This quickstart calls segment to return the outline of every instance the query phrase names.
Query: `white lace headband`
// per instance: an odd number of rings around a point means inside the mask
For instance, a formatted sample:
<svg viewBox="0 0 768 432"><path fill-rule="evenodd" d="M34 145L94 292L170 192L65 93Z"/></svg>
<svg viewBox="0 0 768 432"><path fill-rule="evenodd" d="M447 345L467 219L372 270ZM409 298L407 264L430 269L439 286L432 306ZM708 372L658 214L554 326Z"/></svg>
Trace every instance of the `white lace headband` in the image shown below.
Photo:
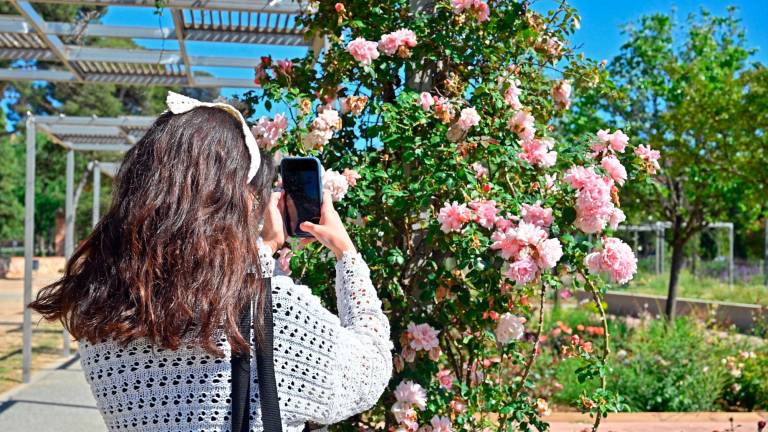
<svg viewBox="0 0 768 432"><path fill-rule="evenodd" d="M250 182L256 174L260 165L260 155L255 137L254 137L241 113L231 105L224 103L212 103L202 102L192 98L170 91L167 93L166 103L169 111L175 114L180 114L188 112L197 107L209 107L222 109L236 118L241 123L246 145L250 155L250 167L248 173L247 181Z"/></svg>

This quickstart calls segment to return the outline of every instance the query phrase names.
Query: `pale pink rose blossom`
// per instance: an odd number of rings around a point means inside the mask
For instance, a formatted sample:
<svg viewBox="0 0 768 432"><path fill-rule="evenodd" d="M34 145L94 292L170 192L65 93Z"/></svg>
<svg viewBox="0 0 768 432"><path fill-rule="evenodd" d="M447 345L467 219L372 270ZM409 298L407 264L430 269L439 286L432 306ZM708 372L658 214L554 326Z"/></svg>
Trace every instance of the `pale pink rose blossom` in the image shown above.
<svg viewBox="0 0 768 432"><path fill-rule="evenodd" d="M471 167L475 173L475 177L478 179L488 176L489 172L489 170L480 163L478 162L474 162L471 166Z"/></svg>
<svg viewBox="0 0 768 432"><path fill-rule="evenodd" d="M428 324L424 323L418 325L412 322L407 326L407 331L411 348L417 351L421 350L428 351L439 346L439 342L438 338L439 332Z"/></svg>
<svg viewBox="0 0 768 432"><path fill-rule="evenodd" d="M379 57L379 53L377 49L378 44L375 42L368 41L363 38L359 37L348 44L346 49L353 57L356 60L363 65L370 65L373 61Z"/></svg>
<svg viewBox="0 0 768 432"><path fill-rule="evenodd" d="M477 22L483 22L489 19L490 12L487 3L481 0L452 0L451 3L454 13L459 14L466 11L477 18Z"/></svg>
<svg viewBox="0 0 768 432"><path fill-rule="evenodd" d="M276 61L277 69L278 74L281 74L285 76L290 76L293 71L293 62L289 59L282 59Z"/></svg>
<svg viewBox="0 0 768 432"><path fill-rule="evenodd" d="M539 267L543 269L549 269L554 267L563 255L562 246L558 238L552 238L537 244L537 250L538 258L536 262Z"/></svg>
<svg viewBox="0 0 768 432"><path fill-rule="evenodd" d="M433 97L430 93L426 92L422 92L419 98L420 104L423 110L428 111L435 102Z"/></svg>
<svg viewBox="0 0 768 432"><path fill-rule="evenodd" d="M635 150L635 154L641 158L646 164L646 168L650 174L655 174L660 168L658 161L660 158L660 152L657 150L653 150L648 146L641 144Z"/></svg>
<svg viewBox="0 0 768 432"><path fill-rule="evenodd" d="M437 372L436 376L441 386L447 390L451 390L453 383L453 376L451 371L447 369L442 369Z"/></svg>
<svg viewBox="0 0 768 432"><path fill-rule="evenodd" d="M552 95L554 100L559 108L567 110L570 107L571 103L570 97L572 88L570 82L566 80L561 80L553 87L552 91Z"/></svg>
<svg viewBox="0 0 768 432"><path fill-rule="evenodd" d="M587 255L585 261L590 273L597 274L601 273L606 274L615 282L619 284L624 284L630 281L633 277L637 270L637 260L633 252L629 246L618 238L608 237L603 239L601 248Z"/></svg>
<svg viewBox="0 0 768 432"><path fill-rule="evenodd" d="M621 163L617 157L612 155L607 155L601 160L601 164L602 168L606 170L613 180L620 185L623 185L627 178L627 172L625 168Z"/></svg>
<svg viewBox="0 0 768 432"><path fill-rule="evenodd" d="M507 217L496 217L495 224L496 230L504 232L510 229L514 226L515 222L511 216L507 215Z"/></svg>
<svg viewBox="0 0 768 432"><path fill-rule="evenodd" d="M470 129L472 126L476 126L480 121L480 117L475 108L473 107L461 109L460 116L458 122L459 127L465 131Z"/></svg>
<svg viewBox="0 0 768 432"><path fill-rule="evenodd" d="M427 396L426 392L422 386L410 380L404 380L395 388L394 395L397 401L406 404L418 407L422 411L426 406Z"/></svg>
<svg viewBox="0 0 768 432"><path fill-rule="evenodd" d="M497 230L492 233L491 238L492 243L491 245L491 249L496 250L500 250L502 258L509 259L516 256L522 246L517 240L514 229L510 226L504 228L499 228L499 219L502 221L507 221L511 226L511 221L501 218L497 219Z"/></svg>
<svg viewBox="0 0 768 432"><path fill-rule="evenodd" d="M534 205L524 204L521 207L521 216L524 221L546 229L550 227L553 221L553 210L550 208L543 208L540 201L537 201Z"/></svg>
<svg viewBox="0 0 768 432"><path fill-rule="evenodd" d="M515 237L521 244L534 246L548 237L546 231L539 226L524 221L519 223L518 227L515 230Z"/></svg>
<svg viewBox="0 0 768 432"><path fill-rule="evenodd" d="M534 260L530 257L525 257L510 264L506 276L514 281L519 285L525 285L536 279L539 269Z"/></svg>
<svg viewBox="0 0 768 432"><path fill-rule="evenodd" d="M430 422L432 428L432 432L452 432L452 425L451 421L449 417L434 416Z"/></svg>
<svg viewBox="0 0 768 432"><path fill-rule="evenodd" d="M464 203L460 205L455 201L452 204L447 202L445 204L439 213L437 219L441 224L441 230L446 233L454 231L461 231L463 225L471 219L471 212Z"/></svg>
<svg viewBox="0 0 768 432"><path fill-rule="evenodd" d="M555 165L558 152L550 151L554 146L554 140L551 138L545 138L535 139L525 140L521 143L522 152L518 154L519 158L535 166L539 166L543 168L549 168Z"/></svg>
<svg viewBox="0 0 768 432"><path fill-rule="evenodd" d="M278 141L282 136L288 125L286 117L282 114L278 114L271 120L266 117L261 117L257 123L257 124L251 127L251 131L256 139L258 146L265 150L270 150L276 146Z"/></svg>
<svg viewBox="0 0 768 432"><path fill-rule="evenodd" d="M586 233L596 233L603 230L613 214L615 207L612 201L611 193L614 183L611 178L602 176L596 173L592 167L575 166L569 169L563 180L578 190L577 194L576 205L577 216L574 225Z"/></svg>
<svg viewBox="0 0 768 432"><path fill-rule="evenodd" d="M620 128L612 134L610 142L610 146L614 151L622 153L624 152L627 145L628 145L629 138Z"/></svg>
<svg viewBox="0 0 768 432"><path fill-rule="evenodd" d="M495 201L491 200L475 200L469 203L469 207L474 211L474 221L481 226L487 229L490 229L494 227L498 210Z"/></svg>
<svg viewBox="0 0 768 432"><path fill-rule="evenodd" d="M377 48L385 54L390 56L396 54L401 47L408 48L414 48L417 44L416 36L414 32L408 29L400 29L394 32L382 35Z"/></svg>
<svg viewBox="0 0 768 432"><path fill-rule="evenodd" d="M342 174L346 179L349 187L353 187L356 186L357 180L361 178L361 177L356 170L345 168Z"/></svg>
<svg viewBox="0 0 768 432"><path fill-rule="evenodd" d="M521 90L519 89L517 80L509 80L509 86L505 92L504 98L506 103L514 110L521 110L523 107L518 97L521 95Z"/></svg>
<svg viewBox="0 0 768 432"><path fill-rule="evenodd" d="M417 413L412 404L399 401L392 405L391 411L397 422L404 426L406 431L412 432L417 430L418 426L417 417Z"/></svg>
<svg viewBox="0 0 768 432"><path fill-rule="evenodd" d="M617 229L618 225L626 220L626 216L622 210L618 208L614 208L610 216L608 224L611 229Z"/></svg>
<svg viewBox="0 0 768 432"><path fill-rule="evenodd" d="M346 195L349 185L346 177L336 171L327 168L323 176L323 189L330 192L334 202L339 201Z"/></svg>
<svg viewBox="0 0 768 432"><path fill-rule="evenodd" d="M520 339L523 335L525 330L524 325L525 320L522 318L507 312L507 313L502 314L498 321L495 331L496 339L500 344L505 345L515 340Z"/></svg>
<svg viewBox="0 0 768 432"><path fill-rule="evenodd" d="M287 275L291 275L290 262L293 255L293 251L289 248L285 247L278 250L279 256L277 260L278 267L283 274Z"/></svg>
<svg viewBox="0 0 768 432"><path fill-rule="evenodd" d="M521 110L516 112L508 121L508 126L511 131L517 134L520 139L524 141L529 141L534 138L535 130L535 119L530 113Z"/></svg>

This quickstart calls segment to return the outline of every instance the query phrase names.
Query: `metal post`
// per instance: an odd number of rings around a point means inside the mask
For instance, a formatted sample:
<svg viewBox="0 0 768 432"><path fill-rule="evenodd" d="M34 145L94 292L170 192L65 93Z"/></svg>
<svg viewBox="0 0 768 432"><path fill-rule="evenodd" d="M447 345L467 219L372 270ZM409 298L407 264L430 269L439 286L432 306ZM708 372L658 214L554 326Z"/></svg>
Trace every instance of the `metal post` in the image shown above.
<svg viewBox="0 0 768 432"><path fill-rule="evenodd" d="M98 161L93 161L93 196L92 219L92 227L95 228L99 221L100 217L100 196L101 176L101 172Z"/></svg>
<svg viewBox="0 0 768 432"><path fill-rule="evenodd" d="M660 256L661 252L660 241L660 233L659 222L656 222L655 231L656 242L655 249L655 273L660 275L661 271L661 263Z"/></svg>
<svg viewBox="0 0 768 432"><path fill-rule="evenodd" d="M729 246L728 269L728 282L730 287L732 287L734 282L734 226L732 222L729 226Z"/></svg>
<svg viewBox="0 0 768 432"><path fill-rule="evenodd" d="M32 347L32 332L31 311L27 306L32 300L32 279L34 244L34 221L35 199L35 173L36 151L36 137L35 118L29 115L26 122L26 162L25 187L24 247L24 271L23 318L22 381L26 383L30 382Z"/></svg>
<svg viewBox="0 0 768 432"><path fill-rule="evenodd" d="M74 150L68 148L66 158L66 180L65 203L65 260L69 260L73 254L74 246L74 182L75 160ZM66 330L63 330L62 335L63 341L62 352L62 356L70 356L70 336Z"/></svg>
<svg viewBox="0 0 768 432"><path fill-rule="evenodd" d="M664 225L660 222L660 243L659 241L660 249L660 273L664 273L665 263L665 229Z"/></svg>

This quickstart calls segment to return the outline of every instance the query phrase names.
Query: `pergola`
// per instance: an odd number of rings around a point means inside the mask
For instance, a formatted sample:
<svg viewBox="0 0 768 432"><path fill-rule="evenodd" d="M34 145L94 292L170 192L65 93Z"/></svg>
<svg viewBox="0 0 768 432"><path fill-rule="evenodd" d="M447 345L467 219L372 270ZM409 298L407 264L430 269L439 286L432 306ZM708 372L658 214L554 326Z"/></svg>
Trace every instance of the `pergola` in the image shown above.
<svg viewBox="0 0 768 432"><path fill-rule="evenodd" d="M113 118L46 116L36 117L29 114L26 121L26 155L25 200L24 273L23 354L22 379L26 383L30 378L32 329L31 310L25 306L32 301L32 276L34 253L34 226L36 159L36 139L37 131L43 132L53 141L63 147L66 152L65 195L65 230L64 253L67 260L72 256L74 249L75 189L74 185L75 171L75 151L125 152L142 137L154 120L154 117L143 117L129 116ZM94 202L92 224L95 225L99 219L99 198L102 173L113 176L117 169L118 163L92 161ZM70 337L64 330L62 355L70 355Z"/></svg>
<svg viewBox="0 0 768 432"><path fill-rule="evenodd" d="M665 231L673 226L671 222L657 222L638 225L620 225L617 230L631 232L634 234L635 249L637 249L637 233L642 232L654 232L656 238L655 273L663 273L664 269ZM714 222L707 225L706 229L724 229L728 231L729 239L728 264L728 282L732 287L734 279L734 224L730 222ZM768 240L768 227L766 230L766 237Z"/></svg>
<svg viewBox="0 0 768 432"><path fill-rule="evenodd" d="M51 62L55 67L50 69L12 68L0 69L0 80L65 81L76 83L108 83L134 85L247 88L256 86L252 79L230 78L208 72L205 76L195 73L202 68L215 67L252 69L257 61L254 57L195 56L189 54L189 43L207 42L310 47L318 57L325 42L320 38L308 39L296 17L306 9L306 3L295 0L165 0L165 10L171 14L174 27L125 26L47 22L35 9L32 3L52 3L100 6L131 6L155 9L155 0L9 0L19 15L0 15L0 59ZM29 114L26 123L25 236L24 305L32 301L32 283L34 226L36 131L43 132L66 150L65 235L65 258L69 259L74 251L75 177L75 151L125 152L139 140L154 119L149 117L98 118L94 117L36 117ZM121 49L97 47L71 43L71 35L77 38L98 37L173 41L178 43L178 50ZM28 383L30 376L32 328L31 311L25 307L23 320L23 381ZM117 166L93 160L94 203L92 224L99 220L100 175L116 172ZM63 355L69 355L69 334L63 334Z"/></svg>
<svg viewBox="0 0 768 432"><path fill-rule="evenodd" d="M232 78L194 74L196 67L254 68L255 58L223 56L193 56L188 53L188 42L216 42L310 47L317 57L324 44L323 38L307 39L303 28L295 19L307 5L295 0L165 0L166 9L173 18L174 28L80 24L45 21L34 8L32 3L53 3L101 6L131 6L155 8L155 0L9 0L20 15L0 15L0 59L50 61L59 66L55 69L0 68L0 80L65 81L84 83L99 83L199 87L255 87L252 79ZM72 36L168 40L178 42L178 50L116 49L64 43L60 37Z"/></svg>

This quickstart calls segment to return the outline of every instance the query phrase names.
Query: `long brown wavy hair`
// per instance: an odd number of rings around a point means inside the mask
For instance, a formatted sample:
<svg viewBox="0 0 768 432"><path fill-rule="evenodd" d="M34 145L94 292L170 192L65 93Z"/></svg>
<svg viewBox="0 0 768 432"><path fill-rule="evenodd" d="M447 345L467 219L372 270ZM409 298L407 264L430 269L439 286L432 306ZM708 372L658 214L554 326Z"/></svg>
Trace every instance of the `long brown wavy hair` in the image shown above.
<svg viewBox="0 0 768 432"><path fill-rule="evenodd" d="M216 343L223 331L236 353L248 350L247 340L238 331L239 313L247 302L259 294L262 287L258 270L258 226L270 193L274 172L270 157L262 157L261 167L253 180L246 181L250 160L240 123L222 109L198 107L185 114L163 113L141 139L127 154L118 173L111 208L92 233L77 249L67 264L63 278L41 290L29 306L48 320L60 320L74 338L95 343L109 338L124 344L143 337L158 347L177 349L183 344L196 344L215 355L223 355Z"/></svg>

